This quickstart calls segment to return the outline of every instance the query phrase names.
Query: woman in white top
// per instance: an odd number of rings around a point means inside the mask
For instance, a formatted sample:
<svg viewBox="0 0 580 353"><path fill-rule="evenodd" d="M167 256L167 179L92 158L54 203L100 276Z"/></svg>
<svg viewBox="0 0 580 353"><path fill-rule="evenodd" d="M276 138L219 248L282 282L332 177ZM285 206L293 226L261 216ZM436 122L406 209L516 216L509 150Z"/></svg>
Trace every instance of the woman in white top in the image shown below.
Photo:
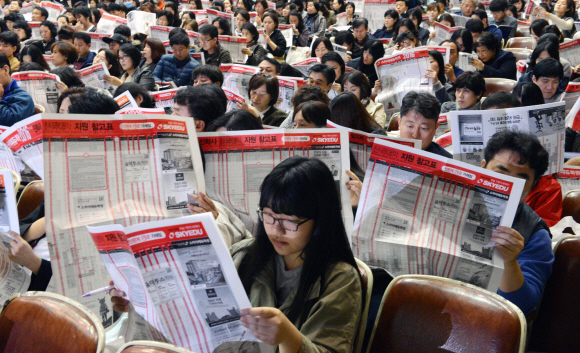
<svg viewBox="0 0 580 353"><path fill-rule="evenodd" d="M572 38L576 32L573 16L575 5L573 0L558 0L555 5L553 10L553 14L546 11L542 8L538 6L533 9L531 16L532 23L536 18L545 19L551 23L559 27L565 38Z"/></svg>

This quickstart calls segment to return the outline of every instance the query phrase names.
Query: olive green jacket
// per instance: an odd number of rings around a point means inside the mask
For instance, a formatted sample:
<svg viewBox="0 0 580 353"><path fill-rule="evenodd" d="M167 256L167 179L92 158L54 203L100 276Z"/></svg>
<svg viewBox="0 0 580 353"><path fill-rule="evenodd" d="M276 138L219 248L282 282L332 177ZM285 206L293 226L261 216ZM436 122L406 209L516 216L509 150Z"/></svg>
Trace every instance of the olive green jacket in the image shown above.
<svg viewBox="0 0 580 353"><path fill-rule="evenodd" d="M319 279L311 290L307 303L311 308L307 318L300 318L298 323L294 323L302 335L302 345L298 353L347 352L352 352L354 348L354 343L360 320L362 308L362 287L358 271L347 263L336 263L330 267L326 274L324 284ZM276 276L275 259L272 259L264 269L256 278L252 285L249 297L252 307L277 307L276 292ZM290 305L294 299L297 288L289 296L279 309L286 315ZM251 244L253 238L234 244L231 249L232 253ZM237 268L240 264L245 252L239 252L232 258Z"/></svg>

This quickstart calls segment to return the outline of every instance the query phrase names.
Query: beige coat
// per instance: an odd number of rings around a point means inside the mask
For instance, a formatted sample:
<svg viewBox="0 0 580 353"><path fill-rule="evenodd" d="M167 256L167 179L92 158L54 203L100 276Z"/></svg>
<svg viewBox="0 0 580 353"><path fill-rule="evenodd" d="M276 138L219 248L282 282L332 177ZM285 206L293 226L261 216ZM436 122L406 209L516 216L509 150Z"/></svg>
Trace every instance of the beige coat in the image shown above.
<svg viewBox="0 0 580 353"><path fill-rule="evenodd" d="M243 222L230 210L224 205L214 200L214 204L219 213L218 217L215 221L223 240L228 248L234 244L242 240L252 238L252 234L247 230Z"/></svg>
<svg viewBox="0 0 580 353"><path fill-rule="evenodd" d="M314 302L307 318L294 323L302 335L302 345L298 353L352 352L354 348L354 343L361 316L362 306L362 286L357 269L346 263L337 263L330 267L325 277L325 282L321 285L320 280L313 286L308 300ZM276 307L276 276L275 259L272 259L264 269L256 278L252 286L249 297L252 307ZM288 309L296 294L295 288L279 309L286 314ZM231 248L232 253L249 245L254 240L250 239L236 244ZM241 252L232 257L235 264L238 268L245 253Z"/></svg>
<svg viewBox="0 0 580 353"><path fill-rule="evenodd" d="M386 114L384 110L384 107L382 103L375 103L372 99L368 99L368 103L365 106L366 110L383 129L385 128L386 120Z"/></svg>

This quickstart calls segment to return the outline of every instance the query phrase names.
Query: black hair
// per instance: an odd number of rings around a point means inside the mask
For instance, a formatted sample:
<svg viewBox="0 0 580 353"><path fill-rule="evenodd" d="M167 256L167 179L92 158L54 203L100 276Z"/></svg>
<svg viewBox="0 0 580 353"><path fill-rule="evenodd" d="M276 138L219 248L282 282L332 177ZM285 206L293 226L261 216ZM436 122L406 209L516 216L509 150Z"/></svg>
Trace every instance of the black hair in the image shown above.
<svg viewBox="0 0 580 353"><path fill-rule="evenodd" d="M87 44L91 44L91 38L89 34L85 32L75 32L73 35L73 39L79 39L83 41Z"/></svg>
<svg viewBox="0 0 580 353"><path fill-rule="evenodd" d="M521 106L521 102L511 94L503 91L499 91L489 95L486 99L482 102L481 107L482 110L495 109L504 109L517 107Z"/></svg>
<svg viewBox="0 0 580 353"><path fill-rule="evenodd" d="M341 55L334 51L330 51L330 52L324 54L321 59L321 63L324 64L329 61L333 61L339 64L339 65L341 69L341 76L345 75L346 67L344 60ZM336 77L335 80L336 82Z"/></svg>
<svg viewBox="0 0 580 353"><path fill-rule="evenodd" d="M428 93L411 91L405 95L402 101L400 111L400 117L406 116L409 112L413 111L417 113L422 115L426 119L433 120L436 122L438 121L439 115L441 108L440 104L436 97Z"/></svg>
<svg viewBox="0 0 580 353"><path fill-rule="evenodd" d="M87 19L88 21L92 23L91 11L90 11L89 7L85 6L78 6L73 9L73 14L76 18L77 15L81 15Z"/></svg>
<svg viewBox="0 0 580 353"><path fill-rule="evenodd" d="M133 97L133 98L137 98L140 94L143 99L140 108L155 108L155 102L148 91L142 86L136 83L132 82L127 82L129 83L124 83L117 88L114 93L114 98L122 94L128 90Z"/></svg>
<svg viewBox="0 0 580 353"><path fill-rule="evenodd" d="M557 78L561 80L564 76L563 71L563 66L559 61L552 58L548 58L543 60L536 64L533 70L533 77L537 80L542 77Z"/></svg>
<svg viewBox="0 0 580 353"><path fill-rule="evenodd" d="M298 70L294 67L286 63L282 63L281 66L280 72L280 76L293 77L304 78L304 75Z"/></svg>
<svg viewBox="0 0 580 353"><path fill-rule="evenodd" d="M69 23L70 25L70 22L67 16L65 15L59 15L57 18L57 22L58 20L58 19L63 18L64 18L68 25Z"/></svg>
<svg viewBox="0 0 580 353"><path fill-rule="evenodd" d="M407 18L402 18L404 19L400 19L394 29L393 36L393 40L397 41L396 37L400 34L399 32L401 27L406 27L415 38L419 38L418 31L417 33L417 28L413 22L413 21Z"/></svg>
<svg viewBox="0 0 580 353"><path fill-rule="evenodd" d="M412 32L405 31L398 34L394 40L396 45L397 44L400 45L403 41L408 40L413 41L415 42L415 46L420 46L421 44L416 36L414 36Z"/></svg>
<svg viewBox="0 0 580 353"><path fill-rule="evenodd" d="M218 11L224 12L225 10L225 5L223 1L215 0L211 3L211 5L217 7L221 9Z"/></svg>
<svg viewBox="0 0 580 353"><path fill-rule="evenodd" d="M31 62L33 62L39 65L43 68L43 70L49 71L50 67L44 58L42 51L36 46L34 45L28 45L23 48L20 53L20 61L23 62L23 59L25 55L27 55L31 57Z"/></svg>
<svg viewBox="0 0 580 353"><path fill-rule="evenodd" d="M4 32L0 33L0 42L3 43L8 44L16 48L14 55L18 54L18 53L20 49L20 42L19 38L17 34L11 31L7 31L9 32Z"/></svg>
<svg viewBox="0 0 580 353"><path fill-rule="evenodd" d="M484 29L482 20L477 19L470 19L466 22L465 27L469 32L474 33L482 33Z"/></svg>
<svg viewBox="0 0 580 353"><path fill-rule="evenodd" d="M101 15L101 13L98 8L92 8L91 7L90 12L93 18L94 16L94 20L90 17L88 18L91 23L96 24L100 21Z"/></svg>
<svg viewBox="0 0 580 353"><path fill-rule="evenodd" d="M497 54L501 49L501 45L498 41L494 34L490 32L483 32L476 42L474 46L474 48L478 48L480 46L484 46L490 51L492 51Z"/></svg>
<svg viewBox="0 0 580 353"><path fill-rule="evenodd" d="M346 73L343 78L341 84L343 92L344 90L344 85L348 82L360 88L360 101L371 96L372 90L368 78L361 72L356 70L352 71Z"/></svg>
<svg viewBox="0 0 580 353"><path fill-rule="evenodd" d="M443 85L446 81L445 70L443 57L441 53L435 50L429 50L429 55L437 62L439 69L438 73L437 74L438 79Z"/></svg>
<svg viewBox="0 0 580 353"><path fill-rule="evenodd" d="M32 31L27 22L22 20L19 20L13 23L13 29L23 29L25 32L26 38L22 40L27 40L31 38L32 34Z"/></svg>
<svg viewBox="0 0 580 353"><path fill-rule="evenodd" d="M507 9L505 10L508 11L512 12L513 15L514 13L514 17L517 18L518 14L517 8L513 5L508 5Z"/></svg>
<svg viewBox="0 0 580 353"><path fill-rule="evenodd" d="M217 38L218 36L218 31L216 27L211 24L205 24L199 28L199 34L202 35L209 35L210 39Z"/></svg>
<svg viewBox="0 0 580 353"><path fill-rule="evenodd" d="M244 24L241 29L243 31L244 29L248 31L252 36L253 38L252 43L257 43L260 35L254 24L248 22Z"/></svg>
<svg viewBox="0 0 580 353"><path fill-rule="evenodd" d="M534 182L538 180L546 171L549 165L549 155L539 141L537 137L529 133L508 129L495 134L488 140L486 148L484 150L484 158L487 164L498 154L504 151L509 151L517 153L520 158L518 164L523 165L527 163L534 172L535 175Z"/></svg>
<svg viewBox="0 0 580 353"><path fill-rule="evenodd" d="M393 28L397 25L400 18L399 14L396 10L392 9L390 9L385 12L383 17L385 18L388 16L395 20L395 22ZM384 24L383 26L383 30L387 30L386 26Z"/></svg>
<svg viewBox="0 0 580 353"><path fill-rule="evenodd" d="M331 84L335 81L336 77L336 74L334 70L328 66L324 64L317 64L312 66L309 70L309 74L313 72L320 73L324 76L327 82L327 84Z"/></svg>
<svg viewBox="0 0 580 353"><path fill-rule="evenodd" d="M417 20L417 24L416 26L417 28L421 25L423 13L421 8L414 7L416 8L409 9L407 12L407 13L410 19L411 15L413 17Z"/></svg>
<svg viewBox="0 0 580 353"><path fill-rule="evenodd" d="M357 268L341 215L339 195L329 168L320 159L296 156L286 159L276 166L266 177L261 185L259 208L270 207L274 213L292 215L314 221L313 231L307 244L302 251L300 256L304 262L294 299L290 305L286 315L289 321L296 324L300 318L305 319L316 303L307 300L313 286L319 281L325 282L324 278L330 266L341 261ZM273 260L276 252L265 230L263 222L258 222L257 234L254 242L240 251L246 252L237 271L247 293L250 293L252 285L267 263Z"/></svg>
<svg viewBox="0 0 580 353"><path fill-rule="evenodd" d="M110 96L100 92L87 92L74 101L69 108L69 114L98 114L109 115L113 114L120 109L120 108L116 101Z"/></svg>
<svg viewBox="0 0 580 353"><path fill-rule="evenodd" d="M531 23L530 28L530 32L531 32L537 35L538 37L542 35L542 32L545 27L549 25L548 21L544 19L536 19Z"/></svg>
<svg viewBox="0 0 580 353"><path fill-rule="evenodd" d="M372 65L367 65L369 66L373 66L376 61L381 58L385 56L385 50L383 44L379 40L375 40L373 41L367 41L363 48L363 52L368 50L370 55L372 55L373 59L373 61ZM359 65L358 69L364 72L365 72L364 69L368 66L366 65L365 65L363 60L362 59L359 61Z"/></svg>
<svg viewBox="0 0 580 353"><path fill-rule="evenodd" d="M546 51L550 57L560 62L559 45L549 41L543 41L536 46L533 51L530 58L527 71L533 71L537 60L543 51Z"/></svg>
<svg viewBox="0 0 580 353"><path fill-rule="evenodd" d="M549 42L559 47L560 41L560 39L557 34L551 33L545 33L547 34L543 34L538 38L537 45L543 44L545 42Z"/></svg>
<svg viewBox="0 0 580 353"><path fill-rule="evenodd" d="M184 11L182 17L183 20L183 15L187 15L186 14L191 18L189 19L196 20L196 16L194 12L192 11ZM236 12L236 16L237 14L239 12Z"/></svg>
<svg viewBox="0 0 580 353"><path fill-rule="evenodd" d="M367 111L365 107L357 96L350 92L342 92L333 99L330 104L330 107L332 115L332 122L345 127L369 133L373 132L380 128L380 126Z"/></svg>
<svg viewBox="0 0 580 353"><path fill-rule="evenodd" d="M194 1L196 5L196 9L198 10L202 10L202 6L203 8L201 1L202 0L194 0ZM188 0L188 4L190 1L192 0Z"/></svg>
<svg viewBox="0 0 580 353"><path fill-rule="evenodd" d="M218 24L218 26L223 32L222 36L223 35L230 36L232 35L231 28L231 23L225 18L221 17L217 17L213 19L212 26L217 20Z"/></svg>
<svg viewBox="0 0 580 353"><path fill-rule="evenodd" d="M225 96L222 89L216 85L200 85L194 87L188 86L184 89L178 90L174 98L174 102L183 106L187 106L193 118L204 121L206 127L210 125L213 121L224 114L226 110L223 100ZM213 86L222 92L223 98L211 87Z"/></svg>
<svg viewBox="0 0 580 353"><path fill-rule="evenodd" d="M105 53L105 57L108 64L112 66L109 68L109 72L111 76L119 77L121 74L121 68L118 61L117 57L114 52L109 49L103 48L102 48L97 52L99 53L102 51L106 52Z"/></svg>
<svg viewBox="0 0 580 353"><path fill-rule="evenodd" d="M485 10L477 9L473 11L472 15L474 15L478 17L482 22L483 20L484 19L488 19L488 16L486 11Z"/></svg>
<svg viewBox="0 0 580 353"><path fill-rule="evenodd" d="M351 6L353 10L353 14L355 13L356 9L356 7L354 3L349 1L350 2L346 2L344 6L344 10L346 13L346 8L349 6Z"/></svg>
<svg viewBox="0 0 580 353"><path fill-rule="evenodd" d="M293 115L293 122L298 112L302 112L302 117L309 123L314 123L317 128L322 128L326 127L327 120L332 121L332 117L330 109L328 105L320 101L310 101L299 104L294 110Z"/></svg>
<svg viewBox="0 0 580 353"><path fill-rule="evenodd" d="M529 106L543 104L545 103L541 89L533 82L525 82L516 86L512 92L512 96L520 102L522 106Z"/></svg>
<svg viewBox="0 0 580 353"><path fill-rule="evenodd" d="M263 127L260 119L258 119L251 114L247 111L243 110L234 110L213 121L205 131L208 132L214 132L221 128L224 128L228 131L260 130L264 128Z"/></svg>
<svg viewBox="0 0 580 353"><path fill-rule="evenodd" d="M355 38L352 32L348 31L339 31L335 37L335 43L339 45L343 45L345 43L349 45L351 45L355 43Z"/></svg>
<svg viewBox="0 0 580 353"><path fill-rule="evenodd" d="M446 40L444 40L439 43L439 46L441 46L446 43L451 43L456 46L456 50L458 54L460 51L460 47L458 43L457 42L450 39Z"/></svg>
<svg viewBox="0 0 580 353"><path fill-rule="evenodd" d="M58 39L58 41L61 41L74 40L74 34L76 33L72 27L68 26L64 26L59 29L57 33Z"/></svg>
<svg viewBox="0 0 580 353"><path fill-rule="evenodd" d="M327 95L322 91L320 87L312 86L304 86L299 88L291 99L291 103L294 109L299 105L305 102L314 100L323 102L328 105L330 101Z"/></svg>
<svg viewBox="0 0 580 353"><path fill-rule="evenodd" d="M195 81L196 78L200 76L205 76L210 79L212 83L219 82L220 88L224 82L224 75L221 70L217 67L212 65L202 65L195 68L192 73L192 81Z"/></svg>
<svg viewBox="0 0 580 353"><path fill-rule="evenodd" d="M477 96L481 96L485 93L486 89L485 83L485 79L481 73L477 72L469 71L465 71L457 77L453 85L456 90L462 88L466 88L473 92Z"/></svg>
<svg viewBox="0 0 580 353"><path fill-rule="evenodd" d="M39 64L35 62L26 62L28 63L23 63L20 65L19 72L34 71L47 71L46 69Z"/></svg>
<svg viewBox="0 0 580 353"><path fill-rule="evenodd" d="M64 99L69 98L71 104L73 103L80 97L87 92L86 88L82 87L71 87L65 91L58 97L57 102L57 108L56 113L60 112L60 108Z"/></svg>
<svg viewBox="0 0 580 353"><path fill-rule="evenodd" d="M2 69L6 66L8 66L9 70L10 74L11 72L11 68L9 60L7 56L1 51L0 52L0 69Z"/></svg>
<svg viewBox="0 0 580 353"><path fill-rule="evenodd" d="M172 26L174 21L174 14L167 10L162 10L157 13L157 19L158 19L163 16L165 16L168 22L168 26Z"/></svg>
<svg viewBox="0 0 580 353"><path fill-rule="evenodd" d="M345 12L345 8L346 8L344 0L337 0L339 5L340 5L339 9L334 11L338 14Z"/></svg>
<svg viewBox="0 0 580 353"><path fill-rule="evenodd" d="M114 28L113 33L114 34L119 34L127 38L130 38L131 36L131 30L127 25L121 24Z"/></svg>
<svg viewBox="0 0 580 353"><path fill-rule="evenodd" d="M43 21L40 23L40 27L43 26L47 27L50 30L51 34L51 38L54 39L57 35L57 28L52 21Z"/></svg>
<svg viewBox="0 0 580 353"><path fill-rule="evenodd" d="M321 11L320 9L320 5L317 0L306 0L305 3L307 4L309 3L313 3L313 5L315 8L316 12Z"/></svg>
<svg viewBox="0 0 580 353"><path fill-rule="evenodd" d="M464 27L463 29L459 29L455 31L452 35L450 39L454 41L457 41L458 37L462 39L464 49L463 52L471 53L472 52L474 48L473 37L471 33L467 30ZM486 33L490 34L492 33L487 32L483 32L482 36L486 34ZM496 44L499 45L499 43L497 43L497 39L495 39ZM495 38L495 36L491 35Z"/></svg>
<svg viewBox="0 0 580 353"><path fill-rule="evenodd" d="M364 25L365 29L368 29L368 21L366 18L362 17L357 17L352 20L352 26L351 26L353 29L358 28L362 25Z"/></svg>
<svg viewBox="0 0 580 353"><path fill-rule="evenodd" d="M323 37L317 37L314 41L312 45L311 57L316 57L316 56L315 52L320 43L323 43L327 50L330 52L334 51L334 49L332 45L332 43L327 37L321 36Z"/></svg>
<svg viewBox="0 0 580 353"><path fill-rule="evenodd" d="M189 38L186 34L180 33L176 34L170 38L169 43L170 41L170 46L179 45L183 45L187 48L190 44Z"/></svg>
<svg viewBox="0 0 580 353"><path fill-rule="evenodd" d="M48 11L45 8L37 6L32 10L39 10L42 17L45 17L45 20L48 20L49 16L49 15Z"/></svg>
<svg viewBox="0 0 580 353"><path fill-rule="evenodd" d="M9 31L9 30L4 19L0 19L0 33L4 32Z"/></svg>
<svg viewBox="0 0 580 353"><path fill-rule="evenodd" d="M129 57L132 63L133 68L136 69L138 68L141 60L141 53L139 49L132 44L128 43L119 47L119 51L121 51Z"/></svg>
<svg viewBox="0 0 580 353"><path fill-rule="evenodd" d="M545 34L552 33L558 36L559 40L559 43L563 43L565 38L561 30L555 25L549 25L545 27L544 27L541 34L543 35Z"/></svg>
<svg viewBox="0 0 580 353"><path fill-rule="evenodd" d="M250 22L250 17L248 11L247 11L243 9L238 9L236 12L234 17L238 15L240 15L248 22Z"/></svg>
<svg viewBox="0 0 580 353"><path fill-rule="evenodd" d="M300 13L296 10L291 10L288 16L288 20L290 17L291 16L296 16L298 19L298 25L296 29L301 33L304 31L305 27L304 21Z"/></svg>
<svg viewBox="0 0 580 353"><path fill-rule="evenodd" d="M4 16L4 20L7 21L15 22L20 19L19 18L17 14L13 12L11 12Z"/></svg>
<svg viewBox="0 0 580 353"><path fill-rule="evenodd" d="M492 0L489 6L489 10L492 12L505 12L508 6L508 4L507 0Z"/></svg>
<svg viewBox="0 0 580 353"><path fill-rule="evenodd" d="M60 80L69 87L85 87L85 86L77 72L73 68L66 66L67 67L58 68L49 72L58 76L59 76Z"/></svg>
<svg viewBox="0 0 580 353"><path fill-rule="evenodd" d="M279 18L277 14L274 9L273 11L275 12L266 12L264 13L262 21L264 21L266 17L267 17L271 18L275 25L275 29L277 29L279 25Z"/></svg>
<svg viewBox="0 0 580 353"><path fill-rule="evenodd" d="M187 35L187 31L183 28L179 27L175 27L169 32L168 37L169 40L175 35L179 33L186 35Z"/></svg>
<svg viewBox="0 0 580 353"><path fill-rule="evenodd" d="M275 67L276 73L279 74L281 70L281 64L275 59L267 56L265 57L264 57L262 61L266 61L269 63L274 65Z"/></svg>
<svg viewBox="0 0 580 353"><path fill-rule="evenodd" d="M449 14L448 13L444 13L440 15L437 21L438 22L446 21L450 23L451 27L455 27L455 21L453 17Z"/></svg>

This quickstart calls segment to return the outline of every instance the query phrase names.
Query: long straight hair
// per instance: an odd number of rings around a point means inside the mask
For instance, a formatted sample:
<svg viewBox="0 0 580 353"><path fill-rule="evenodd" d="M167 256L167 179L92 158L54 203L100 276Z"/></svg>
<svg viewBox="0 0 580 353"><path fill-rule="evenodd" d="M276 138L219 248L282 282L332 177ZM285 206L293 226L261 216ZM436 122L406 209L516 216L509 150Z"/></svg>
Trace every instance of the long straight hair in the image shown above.
<svg viewBox="0 0 580 353"><path fill-rule="evenodd" d="M270 172L261 185L259 208L270 207L274 213L296 216L314 221L314 227L308 243L299 255L304 260L296 295L290 306L286 315L291 322L295 324L306 319L312 306L305 304L312 288L319 278L324 283L325 274L332 263L345 262L357 269L357 265L353 256L342 219L338 192L332 175L328 167L320 160L296 156L283 161ZM250 294L252 284L257 276L275 256L276 252L266 233L263 222L259 222L255 241L249 246L239 251L246 252L238 271L246 292Z"/></svg>

